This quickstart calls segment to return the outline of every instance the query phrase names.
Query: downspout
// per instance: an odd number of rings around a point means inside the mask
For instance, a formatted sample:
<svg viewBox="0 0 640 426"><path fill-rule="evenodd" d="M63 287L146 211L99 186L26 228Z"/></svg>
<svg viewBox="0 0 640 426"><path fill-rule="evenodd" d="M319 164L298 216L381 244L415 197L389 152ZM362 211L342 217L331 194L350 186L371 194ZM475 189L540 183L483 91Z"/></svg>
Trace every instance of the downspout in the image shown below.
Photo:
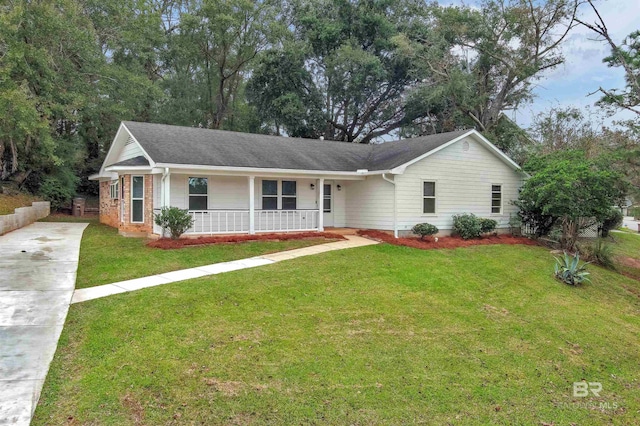
<svg viewBox="0 0 640 426"><path fill-rule="evenodd" d="M394 186L393 197L393 222L394 238L398 238L397 215L397 203L396 186L395 181L388 178L384 172L382 175L382 179L390 183Z"/></svg>

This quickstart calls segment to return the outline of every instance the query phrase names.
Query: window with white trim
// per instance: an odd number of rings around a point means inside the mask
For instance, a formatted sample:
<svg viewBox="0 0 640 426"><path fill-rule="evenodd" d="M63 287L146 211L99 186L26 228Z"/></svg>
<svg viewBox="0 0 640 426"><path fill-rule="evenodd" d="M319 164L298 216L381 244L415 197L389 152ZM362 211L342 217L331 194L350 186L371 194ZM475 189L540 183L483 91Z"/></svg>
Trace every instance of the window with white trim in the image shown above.
<svg viewBox="0 0 640 426"><path fill-rule="evenodd" d="M189 193L188 208L190 210L207 210L208 206L208 178L200 177L189 177L188 180Z"/></svg>
<svg viewBox="0 0 640 426"><path fill-rule="evenodd" d="M296 210L297 204L297 194L296 196L297 188L297 181L287 181L283 180L281 183L282 187L281 208L283 210Z"/></svg>
<svg viewBox="0 0 640 426"><path fill-rule="evenodd" d="M423 214L435 214L436 210L436 181L423 181Z"/></svg>
<svg viewBox="0 0 640 426"><path fill-rule="evenodd" d="M332 209L332 195L331 191L332 185L330 184L324 184L323 193L323 212L327 213L331 213Z"/></svg>
<svg viewBox="0 0 640 426"><path fill-rule="evenodd" d="M119 180L115 180L110 182L110 198L113 199L118 199L119 197Z"/></svg>
<svg viewBox="0 0 640 426"><path fill-rule="evenodd" d="M131 176L131 223L144 223L144 176Z"/></svg>
<svg viewBox="0 0 640 426"><path fill-rule="evenodd" d="M278 180L262 180L262 210L277 210L278 206Z"/></svg>
<svg viewBox="0 0 640 426"><path fill-rule="evenodd" d="M496 184L498 185L492 184L491 189L491 214L502 214L502 185Z"/></svg>

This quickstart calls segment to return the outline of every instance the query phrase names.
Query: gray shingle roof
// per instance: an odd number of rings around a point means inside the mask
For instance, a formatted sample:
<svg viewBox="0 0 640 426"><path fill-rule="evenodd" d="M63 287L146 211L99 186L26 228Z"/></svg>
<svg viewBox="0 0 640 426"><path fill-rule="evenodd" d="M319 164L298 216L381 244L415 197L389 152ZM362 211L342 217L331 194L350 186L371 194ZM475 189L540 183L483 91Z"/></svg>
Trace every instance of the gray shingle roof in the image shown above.
<svg viewBox="0 0 640 426"><path fill-rule="evenodd" d="M469 131L468 130L452 132L372 145L275 136L137 122L127 121L123 123L154 162L175 164L236 167L287 169L294 170L353 171L360 169L367 169L371 171L386 170L399 166L444 144Z"/></svg>
<svg viewBox="0 0 640 426"><path fill-rule="evenodd" d="M149 162L146 157L142 156L138 156L133 158L125 160L112 164L110 165L113 166L149 166Z"/></svg>

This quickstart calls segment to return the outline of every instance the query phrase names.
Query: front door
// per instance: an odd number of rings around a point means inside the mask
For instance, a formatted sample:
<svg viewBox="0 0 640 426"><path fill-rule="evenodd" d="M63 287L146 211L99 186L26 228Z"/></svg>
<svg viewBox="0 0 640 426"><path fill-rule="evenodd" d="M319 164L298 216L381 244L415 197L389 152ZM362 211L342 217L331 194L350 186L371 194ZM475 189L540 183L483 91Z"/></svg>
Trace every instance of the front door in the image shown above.
<svg viewBox="0 0 640 426"><path fill-rule="evenodd" d="M325 227L332 227L334 223L333 216L334 207L333 198L333 182L325 182L323 190L323 197L324 195L323 204L323 223Z"/></svg>

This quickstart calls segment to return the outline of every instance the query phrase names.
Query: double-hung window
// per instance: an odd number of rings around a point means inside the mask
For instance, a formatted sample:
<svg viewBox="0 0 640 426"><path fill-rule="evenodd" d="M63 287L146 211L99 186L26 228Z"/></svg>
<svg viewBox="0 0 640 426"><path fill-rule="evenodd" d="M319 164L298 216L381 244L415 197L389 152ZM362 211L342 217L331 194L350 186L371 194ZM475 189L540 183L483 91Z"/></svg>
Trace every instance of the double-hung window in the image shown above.
<svg viewBox="0 0 640 426"><path fill-rule="evenodd" d="M423 214L436 214L436 182L432 181L423 181Z"/></svg>
<svg viewBox="0 0 640 426"><path fill-rule="evenodd" d="M262 210L277 210L278 206L278 180L262 180Z"/></svg>
<svg viewBox="0 0 640 426"><path fill-rule="evenodd" d="M118 199L119 197L119 180L115 180L110 182L110 198L113 199Z"/></svg>
<svg viewBox="0 0 640 426"><path fill-rule="evenodd" d="M188 181L189 193L189 210L207 210L208 206L208 179L201 177L189 177Z"/></svg>
<svg viewBox="0 0 640 426"><path fill-rule="evenodd" d="M131 176L131 223L144 223L144 176Z"/></svg>
<svg viewBox="0 0 640 426"><path fill-rule="evenodd" d="M495 185L495 184L491 186L491 214L502 214L502 185Z"/></svg>
<svg viewBox="0 0 640 426"><path fill-rule="evenodd" d="M283 181L281 182L282 186L282 193L281 206L282 210L296 210L297 204L296 192L297 188L296 185L296 181Z"/></svg>

